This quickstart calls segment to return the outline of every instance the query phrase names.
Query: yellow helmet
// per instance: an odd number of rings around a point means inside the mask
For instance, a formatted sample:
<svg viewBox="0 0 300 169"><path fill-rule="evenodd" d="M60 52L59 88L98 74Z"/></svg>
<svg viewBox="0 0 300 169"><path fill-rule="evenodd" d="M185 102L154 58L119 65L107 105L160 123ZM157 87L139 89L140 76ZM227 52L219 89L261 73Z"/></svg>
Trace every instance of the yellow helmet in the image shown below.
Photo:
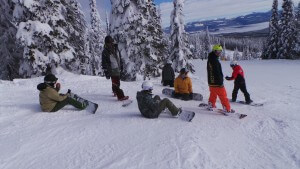
<svg viewBox="0 0 300 169"><path fill-rule="evenodd" d="M222 51L223 49L221 45L214 45L212 49L214 51Z"/></svg>

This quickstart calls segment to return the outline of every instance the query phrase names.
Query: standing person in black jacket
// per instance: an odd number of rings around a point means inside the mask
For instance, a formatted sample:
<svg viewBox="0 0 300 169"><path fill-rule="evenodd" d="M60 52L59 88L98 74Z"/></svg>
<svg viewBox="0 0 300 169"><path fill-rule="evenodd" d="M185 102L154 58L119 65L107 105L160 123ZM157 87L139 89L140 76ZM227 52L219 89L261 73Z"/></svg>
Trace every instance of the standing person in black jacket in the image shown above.
<svg viewBox="0 0 300 169"><path fill-rule="evenodd" d="M216 100L218 96L221 101L222 106L223 104L223 109L224 109L228 112L234 112L234 110L231 110L230 104L228 99L227 96L226 90L223 83L223 76L222 69L221 65L219 61L219 58L222 52L222 46L218 45L214 45L213 47L213 51L209 54L207 64L207 69L208 83L210 92L209 103L208 103L211 108L215 108L216 106Z"/></svg>
<svg viewBox="0 0 300 169"><path fill-rule="evenodd" d="M174 71L172 67L172 61L170 60L169 59L163 68L162 73L162 80L163 86L165 86L169 85L170 87L174 87L174 83L175 75Z"/></svg>
<svg viewBox="0 0 300 169"><path fill-rule="evenodd" d="M117 44L114 44L114 41L112 37L110 36L106 36L105 38L105 42L104 49L102 53L102 67L104 71L106 78L109 79L111 78L112 84L112 90L114 94L115 97L116 95L119 101L126 100L130 97L129 96L125 96L123 91L124 90L120 89L120 75L122 68L122 62L118 48Z"/></svg>

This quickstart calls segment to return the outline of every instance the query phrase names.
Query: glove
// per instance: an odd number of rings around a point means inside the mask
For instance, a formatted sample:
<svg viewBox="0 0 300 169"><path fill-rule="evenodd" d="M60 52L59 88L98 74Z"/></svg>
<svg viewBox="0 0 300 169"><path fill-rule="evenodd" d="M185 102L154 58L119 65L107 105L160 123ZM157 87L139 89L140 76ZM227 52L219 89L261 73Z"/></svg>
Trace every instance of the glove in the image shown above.
<svg viewBox="0 0 300 169"><path fill-rule="evenodd" d="M227 76L225 78L226 80L230 80L232 78Z"/></svg>
<svg viewBox="0 0 300 169"><path fill-rule="evenodd" d="M60 83L56 83L55 89L58 91L59 91L61 87Z"/></svg>
<svg viewBox="0 0 300 169"><path fill-rule="evenodd" d="M110 73L108 71L104 71L104 72L106 79L110 79Z"/></svg>

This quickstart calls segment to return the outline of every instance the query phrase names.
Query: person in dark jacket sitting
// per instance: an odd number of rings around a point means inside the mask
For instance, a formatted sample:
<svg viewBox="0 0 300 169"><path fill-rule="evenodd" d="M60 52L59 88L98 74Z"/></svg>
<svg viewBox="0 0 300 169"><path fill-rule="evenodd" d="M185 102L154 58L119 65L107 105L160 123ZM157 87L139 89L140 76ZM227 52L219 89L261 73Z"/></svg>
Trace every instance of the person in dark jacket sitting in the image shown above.
<svg viewBox="0 0 300 169"><path fill-rule="evenodd" d="M174 82L175 76L174 69L172 67L172 61L170 60L169 59L163 68L162 73L162 80L163 86L165 86L169 85L170 87L174 87Z"/></svg>
<svg viewBox="0 0 300 169"><path fill-rule="evenodd" d="M61 109L65 106L67 105L71 105L81 110L85 109L87 105L75 100L76 99L71 98L68 93L66 94L62 94L58 93L60 89L60 83L57 83L58 78L53 75L54 74L49 74L44 77L44 83L40 83L37 87L37 88L40 92L39 96L39 100L42 111L47 112L55 112Z"/></svg>
<svg viewBox="0 0 300 169"><path fill-rule="evenodd" d="M225 79L228 80L234 80L234 88L232 94L232 102L235 102L237 98L238 91L240 88L243 93L244 93L245 101L248 105L249 104L252 102L253 102L250 98L250 94L247 92L245 79L244 72L240 65L238 65L237 61L231 61L230 66L232 67L233 71L232 76L230 77L226 76Z"/></svg>
<svg viewBox="0 0 300 169"><path fill-rule="evenodd" d="M166 107L170 111L172 116L176 116L180 114L182 110L180 109L182 108L177 108L170 100L166 98L162 100L161 100L159 96L157 95L154 97L152 97L153 84L151 82L147 81L144 81L142 85L142 91L137 92L137 94L136 98L138 103L138 107L142 115L147 118L158 118L161 113Z"/></svg>

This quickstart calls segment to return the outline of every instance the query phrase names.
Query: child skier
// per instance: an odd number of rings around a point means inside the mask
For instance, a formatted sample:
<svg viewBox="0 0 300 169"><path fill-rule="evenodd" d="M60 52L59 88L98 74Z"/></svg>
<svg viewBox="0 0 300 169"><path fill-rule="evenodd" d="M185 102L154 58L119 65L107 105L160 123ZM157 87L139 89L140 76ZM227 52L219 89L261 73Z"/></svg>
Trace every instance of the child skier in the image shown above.
<svg viewBox="0 0 300 169"><path fill-rule="evenodd" d="M53 75L54 74L49 74L44 77L44 83L40 83L37 87L37 88L40 92L39 96L39 100L42 111L47 112L55 112L61 109L65 106L70 104L71 105L81 110L85 109L87 106L87 104L84 104L70 97L69 98L69 94L59 94L58 92L60 89L60 83L57 83L58 78Z"/></svg>
<svg viewBox="0 0 300 169"><path fill-rule="evenodd" d="M250 98L250 96L248 92L247 92L245 79L244 72L241 66L239 65L238 65L237 61L231 61L230 65L233 70L232 76L230 77L226 76L225 79L228 80L234 80L234 88L232 94L232 100L230 101L234 102L236 101L239 88L244 94L246 104L251 104L249 103L253 102Z"/></svg>
<svg viewBox="0 0 300 169"><path fill-rule="evenodd" d="M151 82L147 81L144 81L142 85L142 91L137 92L137 94L136 98L138 103L138 107L142 115L147 118L158 118L158 117L162 111L166 108L170 111L172 116L176 116L180 114L182 112L181 108L177 108L170 100L166 98L162 100L161 100L159 96L157 94L153 99L152 96L153 85Z"/></svg>
<svg viewBox="0 0 300 169"><path fill-rule="evenodd" d="M174 82L175 74L173 69L171 65L172 65L172 61L170 60L169 59L163 68L162 73L162 80L163 86L165 86L169 85L170 87L174 87Z"/></svg>

